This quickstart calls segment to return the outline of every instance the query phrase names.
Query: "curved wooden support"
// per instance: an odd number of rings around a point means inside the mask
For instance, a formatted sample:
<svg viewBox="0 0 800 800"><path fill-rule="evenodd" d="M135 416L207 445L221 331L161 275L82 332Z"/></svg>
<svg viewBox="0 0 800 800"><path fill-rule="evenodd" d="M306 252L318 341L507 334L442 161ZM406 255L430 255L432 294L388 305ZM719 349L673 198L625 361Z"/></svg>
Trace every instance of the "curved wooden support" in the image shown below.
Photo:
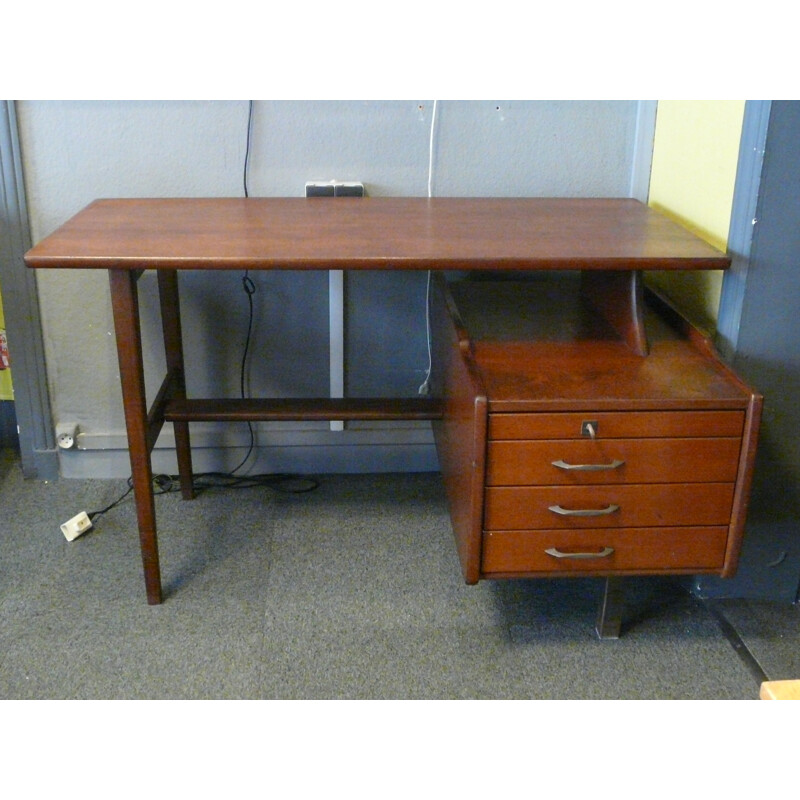
<svg viewBox="0 0 800 800"><path fill-rule="evenodd" d="M637 355L647 356L649 349L643 316L643 282L641 272L637 270L596 271L584 270L582 274L581 285L582 294L596 309Z"/></svg>

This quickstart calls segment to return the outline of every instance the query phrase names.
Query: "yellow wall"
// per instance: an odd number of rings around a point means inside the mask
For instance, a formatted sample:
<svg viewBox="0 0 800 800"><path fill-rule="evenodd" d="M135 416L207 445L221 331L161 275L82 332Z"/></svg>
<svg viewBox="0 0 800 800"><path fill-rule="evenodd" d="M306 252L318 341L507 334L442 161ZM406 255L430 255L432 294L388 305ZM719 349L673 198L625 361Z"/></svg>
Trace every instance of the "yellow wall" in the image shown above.
<svg viewBox="0 0 800 800"><path fill-rule="evenodd" d="M658 102L649 197L649 204L682 224L722 251L726 251L745 101L668 100ZM660 287L699 325L712 330L716 325L722 281L722 272L690 273L657 273L650 279Z"/></svg>
<svg viewBox="0 0 800 800"><path fill-rule="evenodd" d="M0 369L0 400L14 400L11 377L11 369ZM0 329L5 329L5 325L2 302L2 295L0 295Z"/></svg>

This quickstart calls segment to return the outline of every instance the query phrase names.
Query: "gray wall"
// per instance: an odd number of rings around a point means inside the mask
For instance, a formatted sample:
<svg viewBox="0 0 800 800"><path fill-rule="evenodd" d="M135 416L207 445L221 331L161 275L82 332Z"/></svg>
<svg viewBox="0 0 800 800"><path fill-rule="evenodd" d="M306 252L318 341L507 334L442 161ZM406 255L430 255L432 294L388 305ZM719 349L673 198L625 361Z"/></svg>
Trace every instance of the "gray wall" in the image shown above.
<svg viewBox="0 0 800 800"><path fill-rule="evenodd" d="M432 162L432 193L441 196L632 196L649 172L652 104L631 101L438 101L431 158L432 100L408 101L257 101L254 108L248 183L250 196L302 196L306 180L361 180L371 196L426 196ZM38 241L96 197L120 196L242 196L248 113L248 102L18 102L17 106L33 242ZM55 422L78 422L80 450L60 453L64 476L126 475L128 468L107 279L103 272L37 272L50 397ZM347 387L351 394L415 394L427 368L424 274L359 273L347 276L345 295ZM256 274L256 319L248 386L252 396L324 394L328 391L328 273L272 273ZM352 424L340 433L318 423L259 425L257 469L349 470L436 469L436 460L429 425ZM248 308L239 276L191 272L182 276L182 301L191 395L237 395ZM242 426L193 425L197 469L227 468L237 463L249 438ZM156 390L164 371L153 275L145 275L141 282L148 392ZM164 430L155 457L155 469L173 471L170 430Z"/></svg>

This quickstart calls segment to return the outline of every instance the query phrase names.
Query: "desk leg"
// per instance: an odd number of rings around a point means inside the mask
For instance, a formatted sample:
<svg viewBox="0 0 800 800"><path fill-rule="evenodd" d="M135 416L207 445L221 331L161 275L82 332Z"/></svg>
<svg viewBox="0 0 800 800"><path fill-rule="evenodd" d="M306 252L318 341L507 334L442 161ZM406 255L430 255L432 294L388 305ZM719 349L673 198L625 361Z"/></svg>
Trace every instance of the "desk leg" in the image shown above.
<svg viewBox="0 0 800 800"><path fill-rule="evenodd" d="M150 454L148 443L148 416L144 378L137 287L138 272L126 269L109 269L112 306L116 337L134 495L136 504L140 543L148 604L161 604L162 596Z"/></svg>
<svg viewBox="0 0 800 800"><path fill-rule="evenodd" d="M596 627L597 636L601 639L618 639L620 635L623 608L624 604L624 591L623 578L615 577L608 577L605 582L604 593L598 612Z"/></svg>
<svg viewBox="0 0 800 800"><path fill-rule="evenodd" d="M181 325L179 306L178 275L177 270L158 270L158 281L163 334L167 368L169 372L174 371L177 376L177 381L172 392L172 397L185 400L186 394ZM194 498L193 473L188 422L175 421L173 425L176 443L176 452L183 500L189 500Z"/></svg>

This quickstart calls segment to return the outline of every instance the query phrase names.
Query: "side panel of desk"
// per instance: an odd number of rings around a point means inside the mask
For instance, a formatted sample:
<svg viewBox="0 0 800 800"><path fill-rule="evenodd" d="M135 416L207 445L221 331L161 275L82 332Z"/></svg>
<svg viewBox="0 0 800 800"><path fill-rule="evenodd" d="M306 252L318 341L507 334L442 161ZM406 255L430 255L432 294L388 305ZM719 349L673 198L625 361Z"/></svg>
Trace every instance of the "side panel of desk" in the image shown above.
<svg viewBox="0 0 800 800"><path fill-rule="evenodd" d="M436 273L432 278L431 305L432 340L434 372L431 379L432 390L442 401L442 418L432 422L439 461L448 499L452 524L465 583L473 584L479 581L483 520L484 486L486 463L486 438L488 419L487 397L481 381L468 356L469 342L445 291L445 279Z"/></svg>

